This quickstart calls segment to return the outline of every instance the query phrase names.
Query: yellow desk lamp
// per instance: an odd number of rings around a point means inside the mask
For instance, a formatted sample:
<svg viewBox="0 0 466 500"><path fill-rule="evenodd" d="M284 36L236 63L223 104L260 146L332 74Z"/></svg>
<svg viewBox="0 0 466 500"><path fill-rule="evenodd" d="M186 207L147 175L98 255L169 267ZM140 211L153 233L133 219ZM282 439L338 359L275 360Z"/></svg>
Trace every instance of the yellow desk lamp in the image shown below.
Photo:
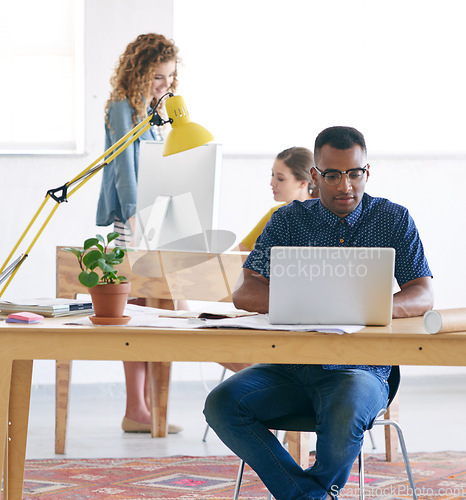
<svg viewBox="0 0 466 500"><path fill-rule="evenodd" d="M167 156L198 147L214 139L212 134L200 125L191 121L186 106L182 97L167 93L159 99L151 114L136 126L73 179L62 186L48 190L44 200L0 269L0 284L7 281L0 291L0 298L28 255L60 204L64 202L91 178L111 162L130 145L134 142L152 126L161 126L169 122L173 127L164 143L163 156ZM47 203L49 199L53 199L56 203L32 240L26 251L10 264L13 256L29 232ZM156 111L161 102L168 95L165 104L169 120L164 120Z"/></svg>

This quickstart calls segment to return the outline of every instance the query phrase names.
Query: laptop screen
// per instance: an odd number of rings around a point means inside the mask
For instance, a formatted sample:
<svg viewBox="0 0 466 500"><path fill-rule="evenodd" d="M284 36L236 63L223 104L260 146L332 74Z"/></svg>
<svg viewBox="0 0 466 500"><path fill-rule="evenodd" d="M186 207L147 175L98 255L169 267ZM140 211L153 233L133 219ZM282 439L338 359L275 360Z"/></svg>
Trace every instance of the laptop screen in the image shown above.
<svg viewBox="0 0 466 500"><path fill-rule="evenodd" d="M391 323L392 309L395 252L394 248L364 247L272 247L271 252L269 316L271 324L327 324L386 325Z"/></svg>

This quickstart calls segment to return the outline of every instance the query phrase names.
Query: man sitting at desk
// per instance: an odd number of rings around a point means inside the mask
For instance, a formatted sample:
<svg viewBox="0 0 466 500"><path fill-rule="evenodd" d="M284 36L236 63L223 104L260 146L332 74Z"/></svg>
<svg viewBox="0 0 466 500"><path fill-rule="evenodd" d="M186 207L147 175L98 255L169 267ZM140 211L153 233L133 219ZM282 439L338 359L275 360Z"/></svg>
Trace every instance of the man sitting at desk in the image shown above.
<svg viewBox="0 0 466 500"><path fill-rule="evenodd" d="M207 421L226 445L254 469L276 500L321 500L335 498L348 479L351 468L361 449L364 433L382 408L387 406L389 366L301 365L258 364L239 372L215 388L208 396L204 411ZM312 179L320 191L320 199L295 202L280 209L273 215L244 264L242 275L233 297L236 307L263 313L268 313L270 247L275 246L325 246L392 247L396 250L395 275L401 290L393 296L393 317L398 318L421 315L433 307L431 274L417 229L407 210L385 199L372 197L364 193L370 167L366 159L367 152L363 135L352 127L331 127L321 132L316 139L314 152L316 165L312 171ZM315 412L317 424L316 460L313 466L303 471L262 422L305 411Z"/></svg>

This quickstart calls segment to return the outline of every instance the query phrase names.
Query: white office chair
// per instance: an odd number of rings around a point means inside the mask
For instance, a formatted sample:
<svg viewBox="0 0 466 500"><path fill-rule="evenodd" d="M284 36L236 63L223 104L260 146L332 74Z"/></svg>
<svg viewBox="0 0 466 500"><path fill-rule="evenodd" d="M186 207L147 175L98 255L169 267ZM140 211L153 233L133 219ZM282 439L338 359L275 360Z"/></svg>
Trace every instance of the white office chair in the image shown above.
<svg viewBox="0 0 466 500"><path fill-rule="evenodd" d="M265 422L266 426L277 434L278 430L305 432L315 432L316 423L314 419L308 415L291 415ZM413 500L417 500L416 488L402 431L398 423L392 420L380 418L387 410L383 409L374 421L372 426L379 425L391 425L395 428L397 432L409 482L413 495ZM398 366L393 366L388 381L389 387L388 408L397 393L400 381L400 371ZM360 500L365 500L364 483L364 458L363 449L358 457L359 469L359 496ZM238 500L244 468L245 462L241 460L238 472L233 499ZM271 500L272 496L269 491L267 499Z"/></svg>

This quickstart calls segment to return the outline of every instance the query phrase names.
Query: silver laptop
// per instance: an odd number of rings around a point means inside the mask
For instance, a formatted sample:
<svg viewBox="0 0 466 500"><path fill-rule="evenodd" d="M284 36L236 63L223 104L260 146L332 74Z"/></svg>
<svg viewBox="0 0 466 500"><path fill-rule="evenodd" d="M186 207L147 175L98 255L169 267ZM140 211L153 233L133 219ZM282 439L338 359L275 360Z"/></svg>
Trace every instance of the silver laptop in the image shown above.
<svg viewBox="0 0 466 500"><path fill-rule="evenodd" d="M390 248L345 247L271 247L270 276L269 319L271 324L324 324L387 325L391 323L392 311L395 249Z"/></svg>

